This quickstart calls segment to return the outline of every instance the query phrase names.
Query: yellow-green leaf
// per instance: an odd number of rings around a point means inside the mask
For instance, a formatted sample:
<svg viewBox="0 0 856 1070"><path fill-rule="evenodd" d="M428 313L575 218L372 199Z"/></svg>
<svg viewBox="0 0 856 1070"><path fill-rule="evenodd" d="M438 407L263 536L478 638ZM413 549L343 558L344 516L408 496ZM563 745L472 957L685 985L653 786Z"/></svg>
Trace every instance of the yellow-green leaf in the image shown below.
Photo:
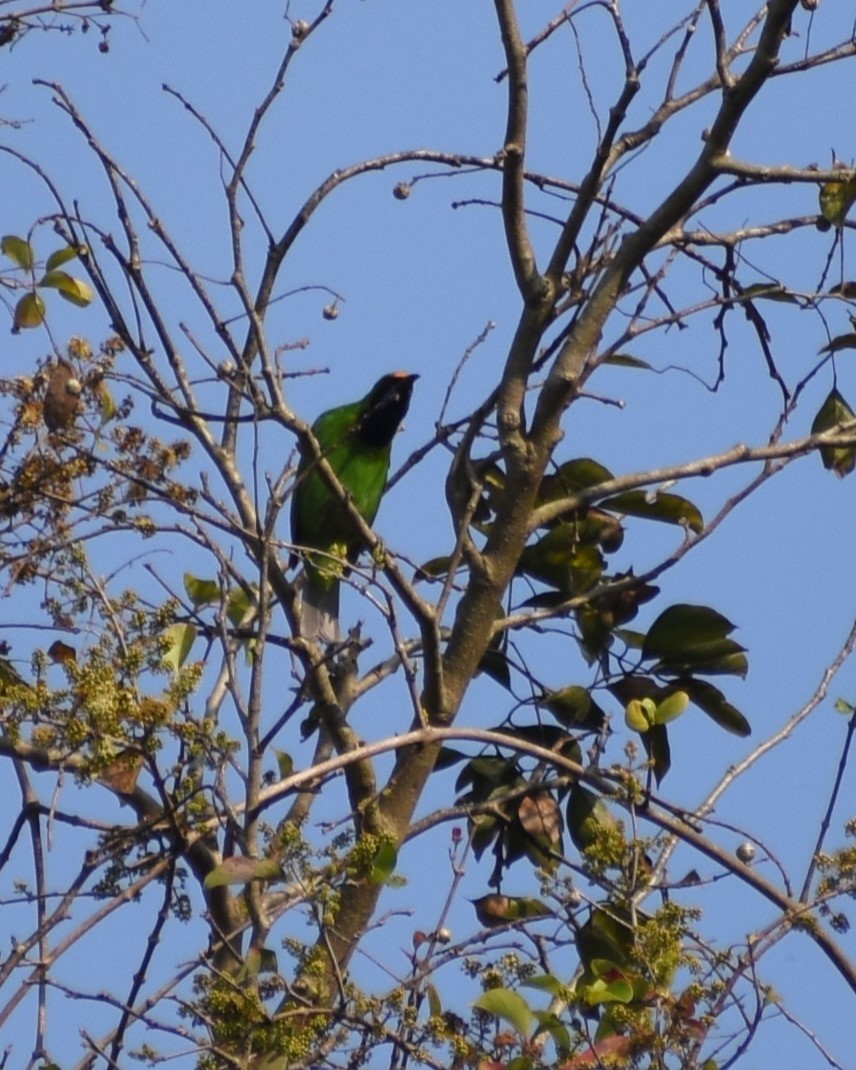
<svg viewBox="0 0 856 1070"><path fill-rule="evenodd" d="M532 1024L533 1018L532 1010L520 994L509 989L495 988L482 993L473 1003L475 1007L490 1014L495 1015L507 1022L522 1035L527 1035Z"/></svg>
<svg viewBox="0 0 856 1070"><path fill-rule="evenodd" d="M397 861L397 852L394 845L389 841L385 840L377 850L372 861L372 865L369 875L369 881L373 884L388 884L394 872Z"/></svg>
<svg viewBox="0 0 856 1070"><path fill-rule="evenodd" d="M648 732L652 722L649 715L649 705L653 705L650 699L641 699L634 698L629 701L625 709L625 722L628 728L639 733Z"/></svg>
<svg viewBox="0 0 856 1070"><path fill-rule="evenodd" d="M97 386L100 415L100 419L102 427L116 417L117 409L114 399L111 392L105 382L102 379Z"/></svg>
<svg viewBox="0 0 856 1070"><path fill-rule="evenodd" d="M37 292L27 292L17 303L15 307L13 329L17 331L39 327L44 321L46 309L44 301Z"/></svg>
<svg viewBox="0 0 856 1070"><path fill-rule="evenodd" d="M168 641L168 645L162 661L166 667L177 673L186 661L195 640L197 632L195 626L188 624L173 624L166 629L165 635Z"/></svg>
<svg viewBox="0 0 856 1070"><path fill-rule="evenodd" d="M831 430L842 424L846 424L856 420L856 415L836 388L833 388L816 415L811 427L812 435ZM850 474L856 466L856 446L845 445L841 446L823 446L820 451L821 459L824 467L835 472L840 478Z"/></svg>
<svg viewBox="0 0 856 1070"><path fill-rule="evenodd" d="M283 779L291 774L294 769L294 764L293 759L290 754L279 749L274 749L274 755L276 759L280 779Z"/></svg>
<svg viewBox="0 0 856 1070"><path fill-rule="evenodd" d="M2 694L11 686L22 686L29 689L29 685L24 681L20 674L11 662L4 658L0 658L0 694Z"/></svg>
<svg viewBox="0 0 856 1070"><path fill-rule="evenodd" d="M50 272L82 254L87 251L85 246L75 246L71 245L58 249L49 256L45 266L46 272Z"/></svg>
<svg viewBox="0 0 856 1070"><path fill-rule="evenodd" d="M28 270L32 268L35 261L34 253L31 245L24 239L14 235L4 235L0 241L0 250L20 267Z"/></svg>
<svg viewBox="0 0 856 1070"><path fill-rule="evenodd" d="M42 288L52 288L57 290L60 296L79 307L85 307L90 304L94 296L94 292L90 286L82 280L71 276L64 271L54 270L46 273L38 283Z"/></svg>
<svg viewBox="0 0 856 1070"><path fill-rule="evenodd" d="M664 725L674 720L684 712L689 703L689 697L685 691L678 690L673 692L656 707L653 718L653 723L657 725Z"/></svg>
<svg viewBox="0 0 856 1070"><path fill-rule="evenodd" d="M195 607L218 602L220 595L220 586L216 580L199 578L186 571L183 576L183 585L188 596Z"/></svg>

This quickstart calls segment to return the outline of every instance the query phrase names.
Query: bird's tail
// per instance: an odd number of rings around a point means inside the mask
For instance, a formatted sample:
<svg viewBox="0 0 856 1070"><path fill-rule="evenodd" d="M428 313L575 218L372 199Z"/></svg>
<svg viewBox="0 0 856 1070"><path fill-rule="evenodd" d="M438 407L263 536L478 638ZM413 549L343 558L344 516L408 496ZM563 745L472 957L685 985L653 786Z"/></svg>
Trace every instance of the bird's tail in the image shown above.
<svg viewBox="0 0 856 1070"><path fill-rule="evenodd" d="M341 637L339 622L339 581L334 581L329 584L314 583L305 575L302 594L301 615L301 629L304 636L310 640L323 643L337 643Z"/></svg>

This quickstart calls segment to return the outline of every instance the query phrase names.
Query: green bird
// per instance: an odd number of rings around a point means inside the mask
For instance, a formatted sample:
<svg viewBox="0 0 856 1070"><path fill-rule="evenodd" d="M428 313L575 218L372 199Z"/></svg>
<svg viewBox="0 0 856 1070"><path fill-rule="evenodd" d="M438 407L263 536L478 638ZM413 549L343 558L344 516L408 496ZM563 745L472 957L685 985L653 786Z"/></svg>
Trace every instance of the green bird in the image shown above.
<svg viewBox="0 0 856 1070"><path fill-rule="evenodd" d="M362 400L326 411L312 424L312 431L329 463L362 517L370 525L374 522L386 484L390 462L392 441L409 407L412 391L417 375L401 372L383 375ZM313 459L304 454L299 462L291 510L292 542L305 560L302 617L302 633L308 638L331 642L339 638L338 616L340 576L347 571L346 563L355 561L363 546L344 505L334 497L320 473L315 470Z"/></svg>

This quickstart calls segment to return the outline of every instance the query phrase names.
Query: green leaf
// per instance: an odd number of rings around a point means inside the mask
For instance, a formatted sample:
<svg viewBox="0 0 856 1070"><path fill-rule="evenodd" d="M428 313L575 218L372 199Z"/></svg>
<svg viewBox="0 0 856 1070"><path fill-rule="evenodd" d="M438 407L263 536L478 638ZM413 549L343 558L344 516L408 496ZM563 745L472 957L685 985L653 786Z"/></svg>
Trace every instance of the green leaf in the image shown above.
<svg viewBox="0 0 856 1070"><path fill-rule="evenodd" d="M582 753L579 741L576 737L557 725L537 723L528 725L520 725L510 728L505 724L496 726L496 730L535 745L551 750L565 758L578 763L582 762Z"/></svg>
<svg viewBox="0 0 856 1070"><path fill-rule="evenodd" d="M658 658L665 662L686 658L692 650L722 639L733 631L735 626L722 615L709 607L679 603L668 608L659 615L647 633L643 647L643 658Z"/></svg>
<svg viewBox="0 0 856 1070"><path fill-rule="evenodd" d="M415 578L416 581L430 578L434 579L444 577L448 573L452 558L448 555L444 555L432 559L420 566L417 570Z"/></svg>
<svg viewBox="0 0 856 1070"><path fill-rule="evenodd" d="M813 420L810 433L817 434L832 430L840 425L856 420L856 416L847 402L834 386ZM842 445L844 446L825 446L820 449L821 460L825 468L833 471L841 478L851 473L856 465L856 446Z"/></svg>
<svg viewBox="0 0 856 1070"><path fill-rule="evenodd" d="M478 815L471 820L471 841L473 853L476 860L480 860L485 851L498 837L502 832L504 827L500 822L498 818L486 815Z"/></svg>
<svg viewBox="0 0 856 1070"><path fill-rule="evenodd" d="M617 628L614 631L614 635L622 641L630 649L641 650L644 643L645 633L633 629Z"/></svg>
<svg viewBox="0 0 856 1070"><path fill-rule="evenodd" d="M548 530L546 534L535 543L524 548L519 561L518 570L549 585L564 591L582 592L591 589L599 580L603 571L604 561L597 547L580 543L577 525L571 522L563 522Z"/></svg>
<svg viewBox="0 0 856 1070"><path fill-rule="evenodd" d="M580 784L575 782L569 797L566 814L569 833L575 846L582 851L597 844L599 838L617 827L618 823L600 797Z"/></svg>
<svg viewBox="0 0 856 1070"><path fill-rule="evenodd" d="M199 578L186 571L183 576L184 589L195 608L204 605L218 602L220 597L220 585L216 580Z"/></svg>
<svg viewBox="0 0 856 1070"><path fill-rule="evenodd" d="M46 272L50 272L88 251L85 246L81 247L70 245L61 248L52 253L48 258L45 267Z"/></svg>
<svg viewBox="0 0 856 1070"><path fill-rule="evenodd" d="M381 843L374 856L368 878L371 883L377 885L389 883L394 872L397 861L397 850L392 842L386 840Z"/></svg>
<svg viewBox="0 0 856 1070"><path fill-rule="evenodd" d="M520 994L512 990L503 988L495 988L481 994L472 1004L476 1008L498 1017L507 1022L522 1035L527 1036L534 1019L533 1013L529 1006Z"/></svg>
<svg viewBox="0 0 856 1070"><path fill-rule="evenodd" d="M280 780L288 777L294 771L294 764L292 756L283 750L278 749L274 749L274 755L276 759Z"/></svg>
<svg viewBox="0 0 856 1070"><path fill-rule="evenodd" d="M441 771L468 759L470 756L451 747L442 746L438 754L434 766L434 771Z"/></svg>
<svg viewBox="0 0 856 1070"><path fill-rule="evenodd" d="M516 764L514 760L486 755L472 758L460 773L456 782L455 790L460 791L468 785L478 785L480 791L485 793L500 786L506 786L512 780L517 779ZM485 794L479 794L480 799L485 798Z"/></svg>
<svg viewBox="0 0 856 1070"><path fill-rule="evenodd" d="M686 673L697 673L705 675L733 675L745 677L748 671L748 662L744 648L731 639L724 638L706 643L700 643L671 658L660 661L651 670L656 673L666 673L672 675L682 675Z"/></svg>
<svg viewBox="0 0 856 1070"><path fill-rule="evenodd" d="M284 873L279 863L270 858L258 859L237 855L226 859L207 874L204 881L204 887L209 890L222 886L246 884L254 880L277 880L283 878Z"/></svg>
<svg viewBox="0 0 856 1070"><path fill-rule="evenodd" d="M533 1014L538 1026L535 1035L547 1032L556 1046L560 1055L565 1055L570 1051L571 1043L570 1032L553 1011L542 1011L535 1009Z"/></svg>
<svg viewBox="0 0 856 1070"><path fill-rule="evenodd" d="M856 333L850 331L849 333L835 337L826 345L819 350L820 354L837 352L846 349L856 349Z"/></svg>
<svg viewBox="0 0 856 1070"><path fill-rule="evenodd" d="M722 728L736 735L744 737L751 735L751 727L744 715L726 700L724 695L713 685L708 682L692 678L683 678L679 681L681 689L687 692L692 702Z"/></svg>
<svg viewBox="0 0 856 1070"><path fill-rule="evenodd" d="M612 638L617 628L635 618L640 605L649 601L659 593L659 588L635 580L631 571L625 574L617 574L611 578L618 589L608 589L588 603L575 610L575 615L580 631L580 646L587 661L591 664L612 644ZM627 580L632 581L630 586L623 585Z"/></svg>
<svg viewBox="0 0 856 1070"><path fill-rule="evenodd" d="M9 687L22 687L28 690L32 690L12 663L8 659L0 657L0 695L4 694Z"/></svg>
<svg viewBox="0 0 856 1070"><path fill-rule="evenodd" d="M589 506L572 514L578 530L579 542L589 544L596 544L606 553L614 553L620 548L624 540L624 530L620 521L614 516L606 511Z"/></svg>
<svg viewBox="0 0 856 1070"><path fill-rule="evenodd" d="M613 478L612 473L598 462L590 458L577 458L564 463L556 471L543 478L538 496L539 504L572 495L582 490L605 483Z"/></svg>
<svg viewBox="0 0 856 1070"><path fill-rule="evenodd" d="M666 726L661 724L653 724L646 733L641 735L641 740L655 777L658 787L671 767L670 746Z"/></svg>
<svg viewBox="0 0 856 1070"><path fill-rule="evenodd" d="M549 974L543 974L530 977L521 981L522 986L546 992L552 997L556 998L560 996L566 987L562 983L556 976Z"/></svg>
<svg viewBox="0 0 856 1070"><path fill-rule="evenodd" d="M577 934L577 950L584 968L589 970L594 959L605 959L619 968L627 962L633 948L634 935L632 926L621 919L621 909L611 904L604 908L594 908L589 918Z"/></svg>
<svg viewBox="0 0 856 1070"><path fill-rule="evenodd" d="M178 624L169 625L164 634L169 644L162 658L163 664L176 675L186 661L195 640L197 633L196 628L190 624Z"/></svg>
<svg viewBox="0 0 856 1070"><path fill-rule="evenodd" d="M256 591L249 592L242 587L238 586L229 591L227 599L227 616L231 624L236 627L250 622L254 617L256 609Z"/></svg>
<svg viewBox="0 0 856 1070"><path fill-rule="evenodd" d="M506 689L511 691L511 677L509 663L506 655L502 650L488 648L479 663L477 672L483 672Z"/></svg>
<svg viewBox="0 0 856 1070"><path fill-rule="evenodd" d="M593 731L600 731L605 723L606 716L603 710L592 698L588 690L580 685L571 685L560 690L544 692L537 704L547 709L562 726L587 729Z"/></svg>
<svg viewBox="0 0 856 1070"><path fill-rule="evenodd" d="M646 370L652 370L652 365L645 361L627 354L612 354L603 359L602 364Z"/></svg>
<svg viewBox="0 0 856 1070"><path fill-rule="evenodd" d="M739 301L752 300L760 298L791 304L799 304L799 298L780 283L756 283L742 290L738 297Z"/></svg>
<svg viewBox="0 0 856 1070"><path fill-rule="evenodd" d="M598 979L584 987L584 997L587 1003L594 1005L612 1002L629 1003L633 1001L633 989L631 984L623 979L607 982L602 979Z"/></svg>
<svg viewBox="0 0 856 1070"><path fill-rule="evenodd" d="M65 271L54 270L46 273L39 282L39 286L46 288L52 288L57 290L60 296L79 307L86 307L91 303L94 297L94 290L84 281L69 275Z"/></svg>
<svg viewBox="0 0 856 1070"><path fill-rule="evenodd" d="M442 1013L442 1004L438 992L433 984L427 983L424 990L428 1000L429 1012L431 1017L439 1018Z"/></svg>
<svg viewBox="0 0 856 1070"><path fill-rule="evenodd" d="M29 292L19 299L15 307L13 322L13 330L16 332L22 329L30 329L38 327L44 322L46 310L45 302L40 295L34 291Z"/></svg>
<svg viewBox="0 0 856 1070"><path fill-rule="evenodd" d="M14 235L4 235L0 241L0 251L8 257L18 266L27 270L31 270L35 262L34 252L29 242L24 239Z"/></svg>
<svg viewBox="0 0 856 1070"><path fill-rule="evenodd" d="M682 526L700 534L704 527L703 515L692 502L678 495L662 492L650 492L642 490L633 490L611 497L601 503L602 507L623 514Z"/></svg>

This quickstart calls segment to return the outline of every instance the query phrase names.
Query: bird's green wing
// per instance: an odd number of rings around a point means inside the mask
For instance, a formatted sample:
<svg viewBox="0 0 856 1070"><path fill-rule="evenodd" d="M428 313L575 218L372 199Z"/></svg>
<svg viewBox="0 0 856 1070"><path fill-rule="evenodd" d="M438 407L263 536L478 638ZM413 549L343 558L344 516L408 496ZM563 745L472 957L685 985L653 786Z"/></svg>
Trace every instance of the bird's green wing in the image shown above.
<svg viewBox="0 0 856 1070"><path fill-rule="evenodd" d="M378 448L367 447L352 434L360 415L360 403L331 410L320 417L312 427L328 461L345 488L349 491L353 503L368 524L373 523L382 497L388 473L391 450L389 445ZM351 559L359 552L359 541L343 507L331 494L323 478L314 468L312 460L301 461L292 502L292 537L295 544L329 552L338 547Z"/></svg>

